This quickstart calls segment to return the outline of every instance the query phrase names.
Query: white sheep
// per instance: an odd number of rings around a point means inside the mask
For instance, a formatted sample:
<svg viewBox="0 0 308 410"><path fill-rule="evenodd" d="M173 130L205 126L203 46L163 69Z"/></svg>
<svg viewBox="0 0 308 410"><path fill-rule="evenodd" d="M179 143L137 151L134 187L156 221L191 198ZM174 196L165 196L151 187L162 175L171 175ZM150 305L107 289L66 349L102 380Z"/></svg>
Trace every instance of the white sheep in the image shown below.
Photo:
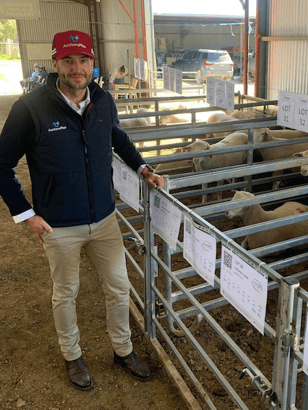
<svg viewBox="0 0 308 410"><path fill-rule="evenodd" d="M200 172L217 168L223 168L243 164L247 158L247 151L240 151L238 152L233 152L223 154L211 155L203 157L197 157L193 158L193 164L196 171ZM235 132L230 134L217 143L211 145L203 140L193 142L184 148L184 150L189 151L210 150L226 148L233 146L243 145L247 144L248 138L247 133ZM217 196L220 201L222 198L222 193L217 191ZM218 181L218 186L223 185L224 181ZM207 184L202 184L203 189L207 187ZM203 202L206 202L206 196L203 196Z"/></svg>
<svg viewBox="0 0 308 410"><path fill-rule="evenodd" d="M239 119L247 119L254 118L256 117L255 113L254 113L250 111L245 111L237 110L239 111L235 111L230 114L231 117Z"/></svg>
<svg viewBox="0 0 308 410"><path fill-rule="evenodd" d="M282 146L266 147L258 149L262 157L263 161L271 161L280 159L285 158L289 158L293 156L296 152L304 151L308 149L308 143L293 144ZM303 137L306 136L301 131L287 130L270 130L266 128L266 129L255 130L254 137L254 143L274 142L285 141L291 139ZM273 185L273 189L278 189L281 181L276 181ZM278 176L282 175L284 171L275 171L272 175ZM281 135L288 136L288 138L278 138L273 135Z"/></svg>
<svg viewBox="0 0 308 410"><path fill-rule="evenodd" d="M230 219L237 216L241 217L245 225L246 226L256 224L306 212L308 211L308 206L302 204L297 202L287 202L272 211L266 211L258 204L241 207L230 210L224 214ZM261 247L280 242L307 234L308 228L308 221L303 221L297 223L279 227L257 233L253 233L247 236L240 245L246 249L252 249ZM243 191L236 191L231 201L255 198L255 196L251 193Z"/></svg>
<svg viewBox="0 0 308 410"><path fill-rule="evenodd" d="M151 126L151 118L149 117L137 117L139 118L120 119L120 124L122 128L127 129L125 128L145 127ZM145 112L149 111L145 108L141 107L137 109L137 113ZM143 147L144 143L142 141L138 143L138 147Z"/></svg>
<svg viewBox="0 0 308 410"><path fill-rule="evenodd" d="M165 171L166 172L172 172L178 169L189 168L191 171L192 167L192 160L178 160L180 161L175 161L171 162L158 164L155 168L155 172L157 172L161 173ZM182 148L177 148L174 152L174 154L176 154L184 152L185 148L186 147Z"/></svg>
<svg viewBox="0 0 308 410"><path fill-rule="evenodd" d="M302 165L300 169L301 174L305 177L308 176L308 165ZM294 153L293 156L296 157L308 157L308 150L304 150L306 151Z"/></svg>
<svg viewBox="0 0 308 410"><path fill-rule="evenodd" d="M137 117L139 118L120 119L120 124L122 128L126 128L143 127L151 126L151 118L149 117ZM146 112L148 112L148 110L142 107L137 110L137 113Z"/></svg>
<svg viewBox="0 0 308 410"><path fill-rule="evenodd" d="M267 161L279 159L292 157L294 153L302 151L308 149L308 143L293 144L282 146L259 148L259 151L262 157L263 161ZM259 143L281 141L285 141L285 140L303 137L306 136L301 131L285 130L270 130L267 128L263 129L255 130L254 135L254 144ZM279 135L284 135L284 138L277 136ZM288 132L281 132L286 131Z"/></svg>
<svg viewBox="0 0 308 410"><path fill-rule="evenodd" d="M188 122L188 121L182 118L177 115L169 114L158 117L160 118L159 119L159 123L160 125L164 125L171 124ZM163 108L160 110L165 111L173 111L169 108ZM184 109L187 107L185 107L181 105L176 109Z"/></svg>
<svg viewBox="0 0 308 410"><path fill-rule="evenodd" d="M197 171L202 171L217 168L221 168L230 166L235 165L243 164L247 158L247 151L241 151L225 154L221 154L210 156L193 158L194 165ZM243 145L247 144L248 138L247 134L242 132L235 132L230 134L218 142L210 145L205 140L196 141L192 143L185 147L186 151L210 150L218 149L227 148L232 146Z"/></svg>
<svg viewBox="0 0 308 410"><path fill-rule="evenodd" d="M238 119L231 116L223 112L216 112L209 116L207 120L207 124L217 123L233 121L238 121ZM227 132L223 132L217 133L207 134L207 138L211 138L212 137L216 138L220 137L224 137L230 134L230 131L225 131Z"/></svg>

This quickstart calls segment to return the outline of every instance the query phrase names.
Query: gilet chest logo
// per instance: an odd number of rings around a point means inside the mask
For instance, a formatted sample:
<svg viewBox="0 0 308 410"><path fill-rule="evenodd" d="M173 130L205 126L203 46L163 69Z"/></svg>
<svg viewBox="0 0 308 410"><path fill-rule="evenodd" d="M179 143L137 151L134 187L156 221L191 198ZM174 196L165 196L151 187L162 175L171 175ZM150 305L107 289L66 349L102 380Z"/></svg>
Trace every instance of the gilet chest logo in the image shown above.
<svg viewBox="0 0 308 410"><path fill-rule="evenodd" d="M60 122L58 121L56 121L52 123L52 127L54 128L50 128L49 127L48 132L57 131L64 130L68 128L65 126L60 126Z"/></svg>

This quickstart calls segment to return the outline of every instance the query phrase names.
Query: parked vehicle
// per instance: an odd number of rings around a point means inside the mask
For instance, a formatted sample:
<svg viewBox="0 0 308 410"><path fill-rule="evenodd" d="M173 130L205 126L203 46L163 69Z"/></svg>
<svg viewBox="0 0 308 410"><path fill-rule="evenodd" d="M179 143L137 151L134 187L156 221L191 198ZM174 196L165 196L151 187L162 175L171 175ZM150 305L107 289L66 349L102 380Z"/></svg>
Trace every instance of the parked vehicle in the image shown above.
<svg viewBox="0 0 308 410"><path fill-rule="evenodd" d="M220 78L227 80L230 80L233 75L233 70L234 64L228 52L224 50L196 49L192 49L188 50L184 50L178 53L176 60L172 63L173 67L182 71L189 77L193 75L199 77L202 82L206 82L207 77ZM186 77L184 73L182 77Z"/></svg>

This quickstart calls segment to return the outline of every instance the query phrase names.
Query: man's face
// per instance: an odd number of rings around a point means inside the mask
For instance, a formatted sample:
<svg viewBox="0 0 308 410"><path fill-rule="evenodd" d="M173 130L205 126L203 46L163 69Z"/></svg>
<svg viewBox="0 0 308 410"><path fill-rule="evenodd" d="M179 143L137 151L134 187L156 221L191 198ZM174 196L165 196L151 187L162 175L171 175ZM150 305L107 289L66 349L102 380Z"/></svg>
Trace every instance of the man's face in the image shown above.
<svg viewBox="0 0 308 410"><path fill-rule="evenodd" d="M75 90L81 90L85 89L90 82L92 77L92 72L94 61L89 57L84 55L76 54L72 54L61 59L52 61L54 70L58 73L60 83L70 89Z"/></svg>

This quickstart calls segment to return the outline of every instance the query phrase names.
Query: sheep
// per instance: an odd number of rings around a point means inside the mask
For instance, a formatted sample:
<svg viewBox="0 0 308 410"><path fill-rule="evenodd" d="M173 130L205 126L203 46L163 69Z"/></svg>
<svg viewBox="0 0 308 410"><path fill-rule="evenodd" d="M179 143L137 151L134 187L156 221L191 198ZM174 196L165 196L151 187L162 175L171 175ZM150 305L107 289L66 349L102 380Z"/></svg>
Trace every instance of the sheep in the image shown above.
<svg viewBox="0 0 308 410"><path fill-rule="evenodd" d="M213 123L229 121L233 121L234 119L234 118L224 112L215 112L208 117L207 122L209 124Z"/></svg>
<svg viewBox="0 0 308 410"><path fill-rule="evenodd" d="M302 165L300 169L301 174L305 177L308 176L308 165ZM293 156L296 157L307 157L308 155L308 150L304 150L306 151L294 153Z"/></svg>
<svg viewBox="0 0 308 410"><path fill-rule="evenodd" d="M272 211L266 211L258 204L241 207L227 211L225 214L229 219L233 218L237 216L241 217L245 225L251 225L269 221L306 212L308 211L308 206L302 204L298 202L287 202ZM297 223L284 226L248 235L241 244L242 247L246 249L253 249L294 238L306 234L308 229L308 221L303 221ZM255 198L255 196L251 193L243 191L236 191L231 201Z"/></svg>
<svg viewBox="0 0 308 410"><path fill-rule="evenodd" d="M236 165L243 164L247 158L247 151L242 151L240 152L236 152L225 155L225 154L210 156L193 158L193 162L197 171L210 170L208 169L227 167L232 165ZM185 151L193 151L211 149L211 150L216 149L226 148L232 146L243 145L247 144L248 138L247 134L242 132L235 132L230 134L217 143L210 145L206 141L202 140L194 142L185 147Z"/></svg>
<svg viewBox="0 0 308 410"><path fill-rule="evenodd" d="M149 117L137 117L139 118L120 119L120 124L122 128L127 129L125 128L145 127L151 126L151 118ZM137 109L137 113L145 112L149 111L145 108L141 108L143 107ZM138 146L139 147L143 147L144 143L139 141Z"/></svg>
<svg viewBox="0 0 308 410"><path fill-rule="evenodd" d="M164 125L178 123L188 122L188 121L175 115L171 114L167 114L159 117L159 123L160 125ZM164 108L161 110L166 111L173 111L169 108ZM185 109L185 107L181 105L176 109Z"/></svg>
<svg viewBox="0 0 308 410"><path fill-rule="evenodd" d="M254 113L246 111L235 111L231 113L230 116L237 119L247 119L254 118L257 116Z"/></svg>
<svg viewBox="0 0 308 410"><path fill-rule="evenodd" d="M140 127L144 127L151 126L151 118L149 117L137 117L139 118L120 119L120 124L122 128ZM144 108L139 108L137 111L137 113L144 112L148 112L148 110Z"/></svg>
<svg viewBox="0 0 308 410"><path fill-rule="evenodd" d="M165 171L166 172L168 171L173 172L173 171L181 169L186 168L192 169L192 160L181 160L177 161L159 164L155 167L155 171L157 174L157 172L161 173ZM181 153L185 151L185 147L183 148L177 148L174 153L175 154Z"/></svg>
<svg viewBox="0 0 308 410"><path fill-rule="evenodd" d="M220 168L229 167L233 165L238 165L242 164L246 161L247 157L247 151L239 151L241 152L236 152L225 154L210 155L205 157L197 157L193 158L193 164L195 169L199 172L216 168ZM239 132L235 132L230 134L220 141L214 144L210 145L205 140L196 141L183 148L188 151L210 150L226 148L228 147L247 144L248 138L246 133ZM222 198L222 193L217 191L217 196L220 201ZM223 185L224 181L218 181L218 186ZM203 184L201 188L206 188L208 184ZM202 199L204 203L206 200L206 196L204 195Z"/></svg>
<svg viewBox="0 0 308 410"><path fill-rule="evenodd" d="M207 122L207 124L217 123L224 122L234 121L238 121L238 119L231 116L223 112L217 112L208 117ZM214 138L220 137L224 137L230 134L229 130L225 132L223 132L217 133L209 134L208 133L207 138L215 137Z"/></svg>
<svg viewBox="0 0 308 410"><path fill-rule="evenodd" d="M299 144L281 146L260 148L258 149L262 157L263 161L267 161L276 160L283 158L287 158L292 157L294 153L306 150L308 149L308 143L301 143ZM285 141L297 137L303 136L301 131L283 130L275 130L278 131L274 133L274 130L270 130L266 128L266 129L255 130L254 137L254 143L259 143L275 141ZM272 135L288 135L292 137L286 138L277 138ZM273 189L278 189L281 182L277 181L273 185ZM275 171L272 175L278 176L283 174L283 171ZM282 131L288 131L283 133Z"/></svg>
<svg viewBox="0 0 308 410"><path fill-rule="evenodd" d="M289 130L283 129L285 130L270 130L271 133L273 137L278 138L293 139L307 137L308 135L308 133L302 131L294 130Z"/></svg>

